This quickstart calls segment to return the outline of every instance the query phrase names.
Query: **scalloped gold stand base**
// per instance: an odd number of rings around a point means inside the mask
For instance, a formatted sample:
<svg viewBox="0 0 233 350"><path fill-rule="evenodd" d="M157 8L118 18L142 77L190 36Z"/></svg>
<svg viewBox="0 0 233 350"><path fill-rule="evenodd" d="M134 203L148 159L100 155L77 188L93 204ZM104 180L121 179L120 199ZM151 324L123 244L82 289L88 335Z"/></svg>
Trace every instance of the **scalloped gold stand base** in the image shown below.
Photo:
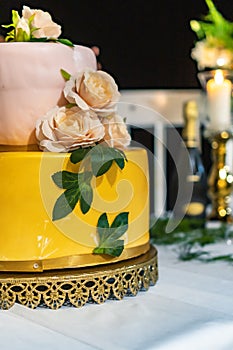
<svg viewBox="0 0 233 350"><path fill-rule="evenodd" d="M57 309L64 305L69 306L81 307L89 302L101 304L108 299L123 299L124 296L135 296L141 290L148 290L149 286L154 285L158 278L157 255L157 251L152 245L148 252L136 258L127 260L117 263L102 266L88 267L80 269L59 270L53 271L43 272L39 274L27 273L0 273L0 308L6 310L12 307L16 302L33 309L39 306Z"/></svg>

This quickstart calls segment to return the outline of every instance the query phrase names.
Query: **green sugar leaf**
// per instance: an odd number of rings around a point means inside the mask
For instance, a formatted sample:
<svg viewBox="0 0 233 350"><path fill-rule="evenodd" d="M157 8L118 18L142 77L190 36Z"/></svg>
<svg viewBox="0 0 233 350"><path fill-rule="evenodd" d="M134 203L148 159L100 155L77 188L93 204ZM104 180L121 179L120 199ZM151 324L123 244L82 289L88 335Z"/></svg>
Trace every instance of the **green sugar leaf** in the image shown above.
<svg viewBox="0 0 233 350"><path fill-rule="evenodd" d="M99 217L97 225L97 231L99 235L100 243L104 242L107 239L108 235L109 224L108 220L107 215L108 214L104 213Z"/></svg>
<svg viewBox="0 0 233 350"><path fill-rule="evenodd" d="M116 216L116 217L113 222L111 226L112 229L115 229L114 234L114 239L116 239L122 236L128 229L128 212L123 212Z"/></svg>
<svg viewBox="0 0 233 350"><path fill-rule="evenodd" d="M52 218L53 216L53 221L63 218L72 212L76 205L80 197L80 192L79 188L70 188L72 189L67 189L57 200L54 206L53 211Z"/></svg>
<svg viewBox="0 0 233 350"><path fill-rule="evenodd" d="M124 241L118 239L127 231L128 227L128 212L124 212L117 215L114 220L111 226L109 226L108 218L106 213L103 213L99 218L97 225L97 230L99 237L99 245L93 251L94 254L106 254L114 257L119 256L122 252L124 248Z"/></svg>
<svg viewBox="0 0 233 350"><path fill-rule="evenodd" d="M104 213L99 217L98 221L97 226L99 229L104 229L109 228L109 224L108 220L107 215L108 214Z"/></svg>
<svg viewBox="0 0 233 350"><path fill-rule="evenodd" d="M93 249L93 254L105 254L105 248L101 247L97 247Z"/></svg>
<svg viewBox="0 0 233 350"><path fill-rule="evenodd" d="M125 165L125 161L127 161L127 159L123 151L119 150L115 148L112 148L111 150L114 160L118 166L121 170L123 169Z"/></svg>
<svg viewBox="0 0 233 350"><path fill-rule="evenodd" d="M99 166L100 163L94 162L92 163L92 167L94 175L97 177L102 175L106 173L110 168L113 162L113 160L108 160L110 161L106 161L102 166Z"/></svg>
<svg viewBox="0 0 233 350"><path fill-rule="evenodd" d="M52 179L59 188L67 190L57 199L54 208L53 215L53 219L56 220L66 216L73 210L78 202L79 201L81 211L84 215L90 210L93 200L93 191L91 183L93 175L97 177L106 173L111 167L114 162L122 170L124 167L127 160L123 151L110 147L105 144L97 144L99 145L85 148L80 148L72 152L70 158L71 163L75 164L82 162L79 167L78 173L75 173L63 170L53 174ZM106 227L109 228L107 216L101 216L98 224L99 228L99 234L100 238L104 243L107 239L111 246L107 248L113 247L114 243L128 228L127 224L128 216L122 213L122 216L115 218L110 231L105 230ZM121 248L117 250L115 246L116 253L122 250L121 244L119 243ZM105 224L103 229L102 227L102 221L106 220ZM115 236L111 236L111 232L114 232ZM65 76L66 72L62 71Z"/></svg>
<svg viewBox="0 0 233 350"><path fill-rule="evenodd" d="M112 247L98 247L94 248L93 253L96 254L106 254L111 256L116 257L120 256L124 249L124 241L122 240L118 240L117 243L112 242Z"/></svg>
<svg viewBox="0 0 233 350"><path fill-rule="evenodd" d="M67 39L56 39L44 37L38 38L31 37L30 41L35 42L56 42L61 43L70 47L73 47L74 46L72 42ZM35 28L31 30L31 34L32 33L38 29L36 28Z"/></svg>
<svg viewBox="0 0 233 350"><path fill-rule="evenodd" d="M86 214L89 210L91 206L93 199L93 190L91 186L92 172L75 173L66 171L61 171L51 175L54 182L58 187L66 190L57 200L54 207L53 212L53 220L61 219L71 213L75 207L80 199L80 207L83 214Z"/></svg>
<svg viewBox="0 0 233 350"><path fill-rule="evenodd" d="M115 158L115 161L118 166L121 170L124 168L125 164L125 160L122 158Z"/></svg>
<svg viewBox="0 0 233 350"><path fill-rule="evenodd" d="M62 39L57 39L57 42L61 43L70 47L74 47L74 45L70 40L61 38Z"/></svg>
<svg viewBox="0 0 233 350"><path fill-rule="evenodd" d="M69 103L64 106L67 108L71 108L76 106L76 104L74 103Z"/></svg>
<svg viewBox="0 0 233 350"><path fill-rule="evenodd" d="M93 147L89 147L85 148L80 148L72 152L70 157L70 161L74 164L76 164L84 159L92 148Z"/></svg>
<svg viewBox="0 0 233 350"><path fill-rule="evenodd" d="M90 184L84 183L80 186L80 207L83 214L86 214L89 210L91 206L93 199L93 190Z"/></svg>
<svg viewBox="0 0 233 350"><path fill-rule="evenodd" d="M67 171L60 171L52 175L52 178L55 184L60 188L67 189L74 188L79 186L79 175L80 174Z"/></svg>
<svg viewBox="0 0 233 350"><path fill-rule="evenodd" d="M123 152L111 147L109 147L105 145L99 144L93 148L90 154L91 158L91 163L93 174L98 177L104 174L109 170L113 163L114 162L116 163L118 167L122 170L124 167L126 158Z"/></svg>
<svg viewBox="0 0 233 350"><path fill-rule="evenodd" d="M63 78L67 81L70 79L71 75L67 72L65 70L61 69L60 71Z"/></svg>
<svg viewBox="0 0 233 350"><path fill-rule="evenodd" d="M93 175L92 172L88 171L86 171L82 173L79 173L79 185L81 188L82 183L86 183L84 184L88 183L90 186L90 182L91 180Z"/></svg>
<svg viewBox="0 0 233 350"><path fill-rule="evenodd" d="M48 42L48 41L47 37L36 38L32 37L30 38L30 42Z"/></svg>
<svg viewBox="0 0 233 350"><path fill-rule="evenodd" d="M91 165L93 173L96 176L98 176L98 173L102 166L107 162L111 160L112 159L107 156L107 151L100 145L98 145L94 147L90 153L91 161Z"/></svg>

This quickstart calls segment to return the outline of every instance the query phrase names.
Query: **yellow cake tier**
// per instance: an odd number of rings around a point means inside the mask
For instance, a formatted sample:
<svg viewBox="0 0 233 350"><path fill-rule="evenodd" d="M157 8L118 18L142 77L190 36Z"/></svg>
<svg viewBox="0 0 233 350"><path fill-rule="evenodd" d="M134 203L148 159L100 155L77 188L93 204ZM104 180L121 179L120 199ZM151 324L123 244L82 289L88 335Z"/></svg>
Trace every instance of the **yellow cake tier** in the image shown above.
<svg viewBox="0 0 233 350"><path fill-rule="evenodd" d="M51 176L62 169L74 172L78 170L78 166L71 163L69 159L70 154L38 152L0 152L0 195L1 201L0 220L1 224L0 239L0 271L41 271L51 269L68 268L110 263L134 257L144 253L149 249L149 189L147 153L144 149L136 148L125 151L128 161L122 171L114 163L107 173L97 178L92 178L92 186L94 190L94 198L91 208L86 214L82 214L78 203L72 213L61 219L53 221L52 216L53 207L57 199L64 191L55 184ZM120 212L129 212L129 226L127 231L121 239L124 239L124 250L118 258L102 254L93 254L93 250L98 244L98 236L96 226L101 214L106 213L110 224Z"/></svg>

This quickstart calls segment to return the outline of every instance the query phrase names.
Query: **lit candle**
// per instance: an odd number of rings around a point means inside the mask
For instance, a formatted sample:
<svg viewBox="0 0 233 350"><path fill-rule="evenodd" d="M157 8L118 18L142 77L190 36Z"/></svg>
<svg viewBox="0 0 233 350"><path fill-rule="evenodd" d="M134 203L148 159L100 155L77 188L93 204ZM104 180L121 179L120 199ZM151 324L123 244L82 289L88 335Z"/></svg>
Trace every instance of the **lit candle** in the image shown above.
<svg viewBox="0 0 233 350"><path fill-rule="evenodd" d="M215 73L214 79L210 79L207 83L206 87L207 91L208 108L209 124L209 129L214 131L218 131L227 130L231 124L231 99L232 85L230 80L224 79L223 73L221 70L217 70Z"/></svg>

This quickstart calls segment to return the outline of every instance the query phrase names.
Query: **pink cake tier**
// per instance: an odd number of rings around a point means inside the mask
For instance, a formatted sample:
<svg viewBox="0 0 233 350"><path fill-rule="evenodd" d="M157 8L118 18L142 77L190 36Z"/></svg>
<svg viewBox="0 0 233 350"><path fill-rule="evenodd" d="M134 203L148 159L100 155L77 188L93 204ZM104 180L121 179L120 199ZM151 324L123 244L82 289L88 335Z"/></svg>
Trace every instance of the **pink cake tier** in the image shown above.
<svg viewBox="0 0 233 350"><path fill-rule="evenodd" d="M36 144L35 133L35 121L55 106L64 103L64 98L62 92L65 82L60 72L61 69L73 74L86 68L96 69L96 59L95 55L91 49L83 46L69 47L60 43L43 43L13 42L13 43L0 43L0 75L1 79L0 92L0 146L24 146Z"/></svg>

